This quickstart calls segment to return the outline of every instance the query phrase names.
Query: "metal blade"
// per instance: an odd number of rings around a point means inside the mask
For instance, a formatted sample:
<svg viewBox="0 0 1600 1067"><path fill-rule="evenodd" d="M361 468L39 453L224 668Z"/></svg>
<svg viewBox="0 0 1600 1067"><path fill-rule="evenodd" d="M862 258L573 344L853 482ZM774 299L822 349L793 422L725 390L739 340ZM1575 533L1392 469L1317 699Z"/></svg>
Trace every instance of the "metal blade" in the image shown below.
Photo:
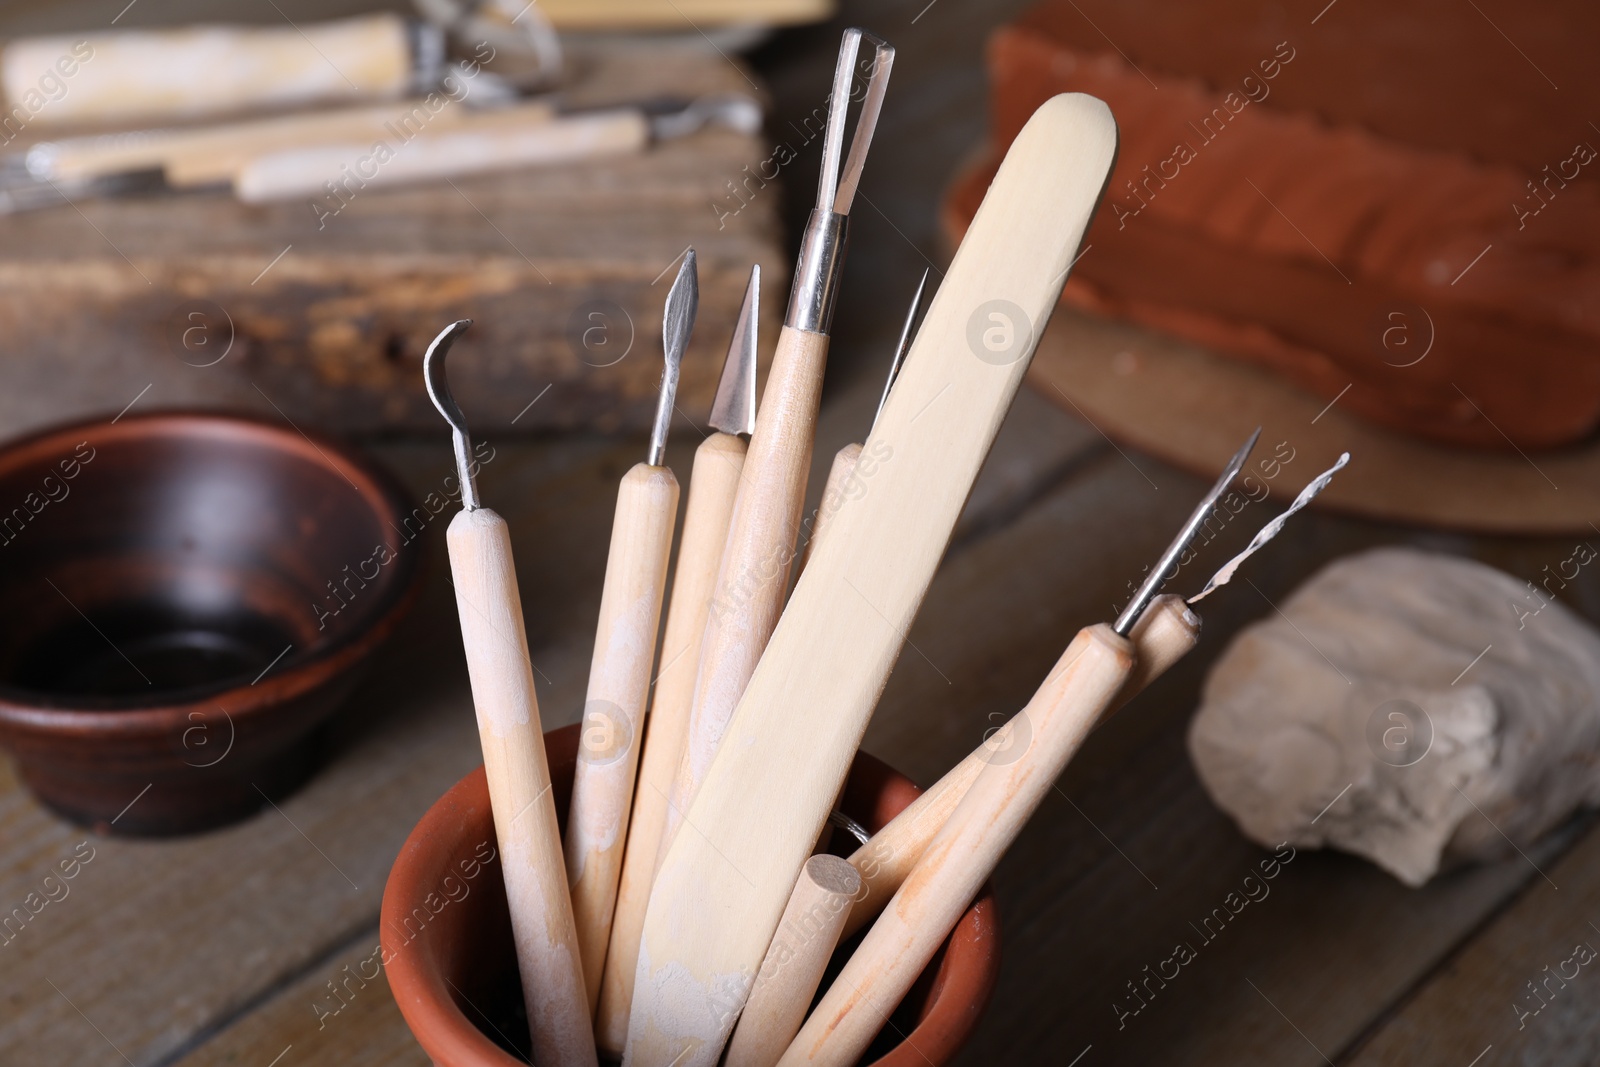
<svg viewBox="0 0 1600 1067"><path fill-rule="evenodd" d="M666 298L663 322L663 346L665 365L647 460L651 466L662 466L667 434L674 408L682 358L692 331L698 307L698 291L696 254L692 246L687 251L674 282Z"/></svg>
<svg viewBox="0 0 1600 1067"><path fill-rule="evenodd" d="M728 350L709 420L710 426L722 432L736 435L753 433L756 413L760 269L758 264L753 267Z"/></svg>

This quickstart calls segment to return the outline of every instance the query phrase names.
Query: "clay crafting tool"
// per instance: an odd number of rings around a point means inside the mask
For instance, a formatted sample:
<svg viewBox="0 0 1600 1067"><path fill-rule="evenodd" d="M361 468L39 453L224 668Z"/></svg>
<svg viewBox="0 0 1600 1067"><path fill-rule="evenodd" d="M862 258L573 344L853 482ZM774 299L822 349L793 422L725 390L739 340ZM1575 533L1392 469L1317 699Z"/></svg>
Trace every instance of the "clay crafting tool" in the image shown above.
<svg viewBox="0 0 1600 1067"><path fill-rule="evenodd" d="M795 590L684 822L695 830L677 834L659 874L645 921L628 1053L635 1064L713 1065L766 951L801 866L809 856L975 478L1025 372L1036 341L1057 301L1115 159L1116 127L1104 103L1080 94L1062 94L1042 105L1009 149L931 307L866 449L885 442L894 452L863 495L842 505Z"/></svg>
<svg viewBox="0 0 1600 1067"><path fill-rule="evenodd" d="M664 370L647 458L624 474L618 494L589 679L565 843L565 857L591 1018L597 1005L627 835L679 495L678 481L664 463L665 442L673 413L682 357L692 332L698 301L696 255L691 247L666 298L663 326Z"/></svg>
<svg viewBox="0 0 1600 1067"><path fill-rule="evenodd" d="M800 565L802 569L833 515L846 499L865 491L864 482L871 472L864 472L861 481L855 478L863 450L863 443L851 442L835 453ZM875 427L901 368L910 345L914 325L923 303L928 275L926 268L914 295L893 354L883 390L869 430ZM869 469L889 457L876 455L869 463Z"/></svg>
<svg viewBox="0 0 1600 1067"><path fill-rule="evenodd" d="M786 317L774 355L729 532L701 651L688 739L671 796L662 847L669 847L722 739L729 720L776 625L783 606L801 518L831 324L843 266L848 218L887 86L894 54L889 44L851 28L843 34L830 100L818 194L803 235ZM875 48L849 152L841 164L845 125L863 39ZM798 864L785 875L784 893L792 887Z"/></svg>
<svg viewBox="0 0 1600 1067"><path fill-rule="evenodd" d="M1258 435L1257 429L1190 516L1113 625L1097 624L1081 629L1029 703L1009 727L1027 737L1016 756L987 763L780 1060L783 1065L824 1064L845 1067L856 1062L919 975L1093 727L1131 678L1135 663L1134 645L1128 637L1159 591L1168 571L1188 547L1243 464ZM1198 629L1198 620L1178 603L1179 622Z"/></svg>
<svg viewBox="0 0 1600 1067"><path fill-rule="evenodd" d="M255 203L322 194L325 182L341 183L353 170L360 177L358 188L379 188L462 177L519 167L552 165L644 151L652 142L686 135L713 123L747 133L759 131L762 110L756 100L738 93L704 97L660 114L635 105L571 114L552 119L425 131L405 142L386 158L377 159L370 141L292 149L260 155L239 170L234 181L235 192L241 201Z"/></svg>
<svg viewBox="0 0 1600 1067"><path fill-rule="evenodd" d="M770 1067L777 1063L805 1018L862 884L859 873L849 862L825 853L808 859L791 895L728 1048L723 1067Z"/></svg>
<svg viewBox="0 0 1600 1067"><path fill-rule="evenodd" d="M715 431L696 450L661 653L661 661L651 702L604 970L595 1032L602 1052L620 1058L625 1044L640 934L658 859L668 797L688 731L690 705L702 637L745 458L746 439L755 422L760 266L753 266L708 422Z"/></svg>
<svg viewBox="0 0 1600 1067"><path fill-rule="evenodd" d="M425 378L430 398L451 427L463 509L448 526L447 539L452 574L535 1059L540 1064L594 1067L597 1063L551 785L507 524L497 513L480 505L474 478L476 467L465 419L448 388L444 363L451 346L471 323L462 319L440 333L424 355Z"/></svg>
<svg viewBox="0 0 1600 1067"><path fill-rule="evenodd" d="M1011 719L850 855L850 861L861 874L863 888L847 918L841 938L847 938L872 921L899 888L985 767L1015 758L1028 743L1031 730L1018 716ZM1169 594L1158 597L1128 635L1135 649L1135 668L1111 705L1113 710L1130 700L1198 644L1198 619L1179 596Z"/></svg>
<svg viewBox="0 0 1600 1067"><path fill-rule="evenodd" d="M76 194L97 192L93 182L158 170L172 188L189 188L231 181L252 158L279 151L331 144L362 143L369 149L377 139L399 146L425 130L526 126L555 117L555 106L546 99L493 108L476 108L469 105L429 108L424 101L414 100L267 117L194 127L138 130L64 138L32 144L23 154L6 157L2 171L8 189L30 181L46 184L53 182Z"/></svg>

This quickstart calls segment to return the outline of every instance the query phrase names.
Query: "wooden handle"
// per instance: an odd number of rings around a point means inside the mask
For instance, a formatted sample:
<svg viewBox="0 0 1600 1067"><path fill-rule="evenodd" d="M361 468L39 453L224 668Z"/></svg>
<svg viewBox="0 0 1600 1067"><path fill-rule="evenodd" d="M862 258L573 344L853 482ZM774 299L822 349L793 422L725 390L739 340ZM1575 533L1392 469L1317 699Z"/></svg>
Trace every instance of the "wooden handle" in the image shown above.
<svg viewBox="0 0 1600 1067"><path fill-rule="evenodd" d="M431 127L444 126L467 112L462 108L446 106L432 114L421 101L347 108L242 121L192 128L156 129L68 138L34 146L29 157L47 159L49 176L62 181L81 181L124 172L163 169L169 184L185 187L228 180L248 158L282 149L331 142L368 141L388 132L386 123L416 123L418 111Z"/></svg>
<svg viewBox="0 0 1600 1067"><path fill-rule="evenodd" d="M863 892L850 912L842 937L846 939L875 918L915 866L985 766L1017 756L1026 742L1019 735L1020 719L1015 716L856 850L849 860L862 874ZM1168 594L1157 598L1129 634L1135 650L1135 668L1110 707L1119 709L1192 649L1199 639L1199 620L1180 596Z"/></svg>
<svg viewBox="0 0 1600 1067"><path fill-rule="evenodd" d="M729 1045L723 1067L774 1067L799 1029L819 987L846 920L861 887L860 875L851 864L833 855L819 855L807 860L784 912Z"/></svg>
<svg viewBox="0 0 1600 1067"><path fill-rule="evenodd" d="M650 705L616 903L603 972L596 1033L601 1052L619 1058L624 1050L641 929L656 868L669 794L688 731L689 713L703 632L745 459L746 442L737 436L715 432L696 450L661 654L661 662Z"/></svg>
<svg viewBox="0 0 1600 1067"><path fill-rule="evenodd" d="M178 189L233 181L252 160L277 151L336 143L366 143L369 147L379 139L398 147L422 133L449 130L490 130L504 127L527 126L551 121L556 113L551 103L541 101L489 110L474 110L458 102L454 104L436 94L423 100L267 120L232 127L214 128L204 137L187 138L171 148L163 162L167 182Z"/></svg>
<svg viewBox="0 0 1600 1067"><path fill-rule="evenodd" d="M597 1007L632 801L679 494L677 480L668 468L639 463L624 475L619 491L603 589L568 820L565 854L590 1018Z"/></svg>
<svg viewBox="0 0 1600 1067"><path fill-rule="evenodd" d="M448 527L447 540L459 614L535 1058L540 1063L594 1067L597 1063L557 821L507 525L492 509L459 512Z"/></svg>
<svg viewBox="0 0 1600 1067"><path fill-rule="evenodd" d="M1021 715L1032 725L1026 751L1014 762L987 764L911 874L869 932L779 1062L783 1065L822 1064L849 1067L857 1060L917 978L1093 726L1131 674L1134 660L1131 644L1102 623L1081 631Z"/></svg>
<svg viewBox="0 0 1600 1067"><path fill-rule="evenodd" d="M413 77L413 59L405 21L396 14L383 13L341 20L282 27L211 26L22 38L0 50L0 81L11 109L25 109L28 124L114 123L199 117L258 108L290 108L322 102L393 98L405 91Z"/></svg>
<svg viewBox="0 0 1600 1067"><path fill-rule="evenodd" d="M264 202L305 196L336 212L342 204L367 189L471 175L524 166L550 165L641 151L649 142L649 125L642 113L634 109L621 109L577 117L531 121L519 126L489 124L419 134L409 140L353 143L271 153L252 160L237 173L234 192L244 202Z"/></svg>
<svg viewBox="0 0 1600 1067"><path fill-rule="evenodd" d="M1115 157L1115 125L1103 102L1068 93L1043 104L1013 142L927 314L865 451L881 461L861 496L841 505L788 604L687 815L695 831L677 834L659 873L647 914L630 1025L629 1054L638 1065L713 1066L767 948L799 869L808 857L988 449L1024 374L1035 343L1057 301Z"/></svg>
<svg viewBox="0 0 1600 1067"><path fill-rule="evenodd" d="M802 571L831 521L832 517L844 501L859 491L854 476L864 447L859 443L851 443L844 446L835 454L811 528L810 534L802 551L798 568Z"/></svg>
<svg viewBox="0 0 1600 1067"><path fill-rule="evenodd" d="M829 337L785 326L781 331L751 441L704 636L693 701L689 734L673 787L662 848L668 850L723 738L729 721L761 657L782 610L802 511Z"/></svg>

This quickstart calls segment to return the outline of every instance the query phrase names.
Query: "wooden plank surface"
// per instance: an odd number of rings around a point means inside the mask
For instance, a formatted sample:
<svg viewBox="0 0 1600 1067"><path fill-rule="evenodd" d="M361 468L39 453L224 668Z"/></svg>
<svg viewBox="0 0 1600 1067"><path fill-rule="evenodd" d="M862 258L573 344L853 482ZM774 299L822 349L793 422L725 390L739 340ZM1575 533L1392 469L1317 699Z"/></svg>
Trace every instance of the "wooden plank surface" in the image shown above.
<svg viewBox="0 0 1600 1067"><path fill-rule="evenodd" d="M1545 867L1546 876L1527 880L1525 891L1472 940L1444 962L1430 980L1411 993L1347 1060L1353 1067L1389 1067L1426 1062L1475 1063L1477 1067L1538 1064L1548 1067L1584 1067L1600 1062L1600 981L1595 981L1595 953L1600 947L1600 834L1590 832L1566 855Z"/></svg>

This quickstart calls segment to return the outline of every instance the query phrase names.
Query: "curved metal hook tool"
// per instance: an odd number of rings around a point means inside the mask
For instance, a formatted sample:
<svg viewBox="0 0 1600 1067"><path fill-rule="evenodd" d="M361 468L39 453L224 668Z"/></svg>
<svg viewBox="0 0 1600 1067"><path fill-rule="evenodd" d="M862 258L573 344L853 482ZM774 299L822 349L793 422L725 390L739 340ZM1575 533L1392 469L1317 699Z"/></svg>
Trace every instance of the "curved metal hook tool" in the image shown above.
<svg viewBox="0 0 1600 1067"><path fill-rule="evenodd" d="M428 347L424 359L424 372L426 388L432 402L451 427L454 452L461 486L462 505L465 510L477 510L480 506L475 483L471 441L464 414L450 392L445 371L446 358L455 341L473 322L469 319L461 319L445 328Z"/></svg>

